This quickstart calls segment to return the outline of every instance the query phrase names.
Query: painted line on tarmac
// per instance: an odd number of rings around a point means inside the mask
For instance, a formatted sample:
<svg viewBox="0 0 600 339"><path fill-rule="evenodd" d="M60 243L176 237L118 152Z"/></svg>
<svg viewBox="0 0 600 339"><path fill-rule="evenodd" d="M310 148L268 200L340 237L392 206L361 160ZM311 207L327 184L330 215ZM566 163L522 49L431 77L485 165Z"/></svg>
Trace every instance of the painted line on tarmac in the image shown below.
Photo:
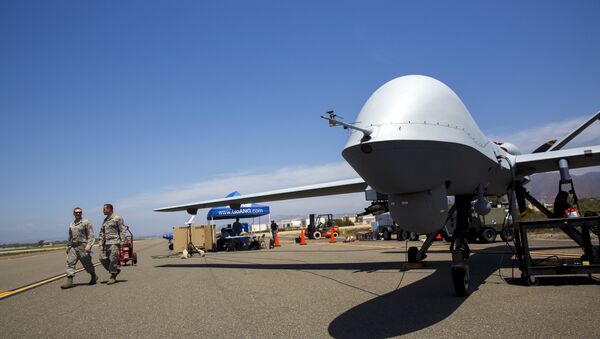
<svg viewBox="0 0 600 339"><path fill-rule="evenodd" d="M0 300L10 297L15 295L49 283L60 279L66 277L66 273L64 273L59 275L49 278L33 283L11 290L3 291L0 292ZM160 242L156 244L147 246L140 249L135 253L141 252L149 248L152 248L161 244ZM84 270L83 267L76 270L76 273L80 272ZM97 262L92 265L95 267L101 264Z"/></svg>
<svg viewBox="0 0 600 339"><path fill-rule="evenodd" d="M65 250L66 248L64 245L63 247L41 248L31 248L27 249L11 250L4 250L0 251L0 256L3 256L8 257L23 254L32 254L43 253L60 250Z"/></svg>
<svg viewBox="0 0 600 339"><path fill-rule="evenodd" d="M572 253L558 252L548 252L534 251L530 251L531 256L532 255L541 256L554 256L563 257L580 258L581 254Z"/></svg>
<svg viewBox="0 0 600 339"><path fill-rule="evenodd" d="M49 278L33 283L11 290L0 292L0 300L2 300L9 297L29 290L43 285L60 279L66 277L66 273L64 273L59 275ZM80 272L85 269L83 267L76 270L76 273ZM96 262L98 263L93 264L94 267L100 265L100 262Z"/></svg>

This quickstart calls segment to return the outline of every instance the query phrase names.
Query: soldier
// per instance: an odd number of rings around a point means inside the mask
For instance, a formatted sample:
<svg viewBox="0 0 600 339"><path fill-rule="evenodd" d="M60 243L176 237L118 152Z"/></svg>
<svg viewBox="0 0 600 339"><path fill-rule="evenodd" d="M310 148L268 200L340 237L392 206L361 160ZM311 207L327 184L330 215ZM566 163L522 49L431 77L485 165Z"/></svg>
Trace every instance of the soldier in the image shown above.
<svg viewBox="0 0 600 339"><path fill-rule="evenodd" d="M278 231L278 226L273 219L271 222L270 229L271 227L272 239L274 240Z"/></svg>
<svg viewBox="0 0 600 339"><path fill-rule="evenodd" d="M78 261L80 261L85 269L91 276L90 285L96 284L97 278L91 257L91 249L95 241L92 225L90 221L82 218L82 209L77 207L73 210L74 220L69 226L69 235L67 245L67 268L66 272L67 276L67 282L61 286L62 289L66 289L74 287L73 280L75 273L75 267Z"/></svg>
<svg viewBox="0 0 600 339"><path fill-rule="evenodd" d="M236 218L236 220L233 224L232 226L233 230L235 236L239 236L242 232L242 225L239 221L239 218Z"/></svg>
<svg viewBox="0 0 600 339"><path fill-rule="evenodd" d="M120 246L123 242L124 236L124 222L122 217L113 212L113 204L104 204L103 208L103 212L106 217L103 222L99 235L101 248L100 260L105 269L111 274L110 278L107 283L108 286L116 283L116 278L120 271L118 267L120 255Z"/></svg>

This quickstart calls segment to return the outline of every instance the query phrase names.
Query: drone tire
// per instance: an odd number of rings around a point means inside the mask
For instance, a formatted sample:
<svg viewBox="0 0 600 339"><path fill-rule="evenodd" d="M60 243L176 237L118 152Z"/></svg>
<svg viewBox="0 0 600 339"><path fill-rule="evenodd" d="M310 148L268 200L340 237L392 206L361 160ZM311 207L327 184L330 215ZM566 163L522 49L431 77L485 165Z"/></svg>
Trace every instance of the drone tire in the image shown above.
<svg viewBox="0 0 600 339"><path fill-rule="evenodd" d="M408 262L411 263L416 263L417 261L418 248L413 246L408 249Z"/></svg>
<svg viewBox="0 0 600 339"><path fill-rule="evenodd" d="M469 289L470 276L469 275L468 267L463 267L459 266L457 267L452 267L451 270L452 280L454 288L456 295L460 297L464 297L468 296L470 292Z"/></svg>
<svg viewBox="0 0 600 339"><path fill-rule="evenodd" d="M510 242L513 241L514 237L514 234L512 228L506 227L502 230L502 231L500 235L501 239L506 242Z"/></svg>

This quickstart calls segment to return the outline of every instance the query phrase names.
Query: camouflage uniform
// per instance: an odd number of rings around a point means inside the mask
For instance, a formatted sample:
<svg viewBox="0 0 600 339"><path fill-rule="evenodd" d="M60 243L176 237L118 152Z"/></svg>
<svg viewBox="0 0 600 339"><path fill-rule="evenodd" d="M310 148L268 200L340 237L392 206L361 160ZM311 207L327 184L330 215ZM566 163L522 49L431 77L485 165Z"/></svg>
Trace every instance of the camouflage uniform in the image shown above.
<svg viewBox="0 0 600 339"><path fill-rule="evenodd" d="M93 276L95 275L95 271L90 252L85 251L86 245L93 246L95 241L94 234L91 222L86 219L80 219L82 220L72 222L69 227L69 234L67 256L67 270L66 268L67 277L73 277L75 274L75 267L78 260L80 261L87 272Z"/></svg>
<svg viewBox="0 0 600 339"><path fill-rule="evenodd" d="M124 240L125 234L124 223L123 218L115 213L106 217L102 225L99 236L101 248L100 260L105 269L111 274L118 274L119 272L118 267L120 255L119 251L120 249L120 245Z"/></svg>

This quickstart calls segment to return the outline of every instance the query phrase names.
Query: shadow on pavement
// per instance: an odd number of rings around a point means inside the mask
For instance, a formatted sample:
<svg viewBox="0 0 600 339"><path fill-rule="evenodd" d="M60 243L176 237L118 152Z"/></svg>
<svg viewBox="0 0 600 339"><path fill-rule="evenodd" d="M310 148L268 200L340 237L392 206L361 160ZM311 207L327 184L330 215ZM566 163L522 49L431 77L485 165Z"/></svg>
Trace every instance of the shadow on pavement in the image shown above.
<svg viewBox="0 0 600 339"><path fill-rule="evenodd" d="M116 284L119 283L129 282L127 281L129 280L120 279L116 279ZM107 284L108 280L103 280L105 281L99 281L100 284Z"/></svg>
<svg viewBox="0 0 600 339"><path fill-rule="evenodd" d="M385 338L397 336L420 330L442 321L455 311L466 299L455 295L450 275L450 263L446 261L444 265L435 265L439 268L432 274L409 285L379 297L374 298L345 312L332 321L328 329L331 336L338 338ZM480 250L478 254L473 254L469 260L471 282L470 280L471 291L476 291L481 284L494 272L498 269L501 261L503 267L510 267L510 256L506 255L504 260L500 261L500 255L481 255L488 251L498 253L499 247L493 247L486 250Z"/></svg>
<svg viewBox="0 0 600 339"><path fill-rule="evenodd" d="M415 282L356 306L343 313L331 322L328 329L330 336L338 338L385 338L403 335L429 327L445 319L458 309L466 299L455 295L451 279L449 261L426 261L426 269L435 269L433 273ZM276 270L345 270L370 273L380 270L394 270L403 271L403 261L351 263L297 263L271 264L241 263L230 257L231 262L217 263L187 263L158 265L157 268L201 268ZM512 268L512 253L506 250L505 244L480 250L473 254L468 261L470 268L470 289L473 293L484 283L487 278L500 268ZM540 278L540 285L589 284L597 284L597 281L579 277L560 277L558 278ZM523 285L521 279L502 278L512 284ZM520 274L519 270L515 268L515 274Z"/></svg>
<svg viewBox="0 0 600 339"><path fill-rule="evenodd" d="M277 264L246 264L232 261L232 263L204 263L182 264L167 264L155 266L161 268L214 268L237 269L279 270L348 270L356 272L374 272L380 270L396 270L401 271L404 263L399 261L386 262L341 263L311 263ZM427 268L434 268L441 267L448 262L428 262Z"/></svg>

